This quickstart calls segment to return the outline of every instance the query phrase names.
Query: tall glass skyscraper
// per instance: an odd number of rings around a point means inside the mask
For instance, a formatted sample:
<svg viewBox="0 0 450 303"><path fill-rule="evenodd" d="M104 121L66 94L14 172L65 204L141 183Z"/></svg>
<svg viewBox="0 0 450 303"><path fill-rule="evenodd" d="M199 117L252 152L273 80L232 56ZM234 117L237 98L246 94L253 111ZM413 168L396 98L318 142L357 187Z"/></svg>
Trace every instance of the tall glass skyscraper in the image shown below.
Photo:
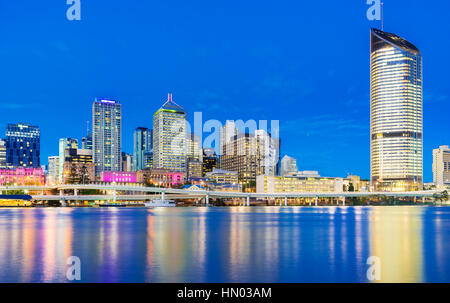
<svg viewBox="0 0 450 303"><path fill-rule="evenodd" d="M376 190L385 191L402 191L417 190L423 188L423 140L422 136L423 122L422 103L423 99L422 86L422 57L420 51L412 44L399 36L372 28L371 33L371 166L371 181Z"/></svg>
<svg viewBox="0 0 450 303"><path fill-rule="evenodd" d="M134 132L134 144L133 153L134 169L137 171L142 169L147 168L146 161L146 154L152 151L153 145L153 134L152 130L144 127L137 127Z"/></svg>
<svg viewBox="0 0 450 303"><path fill-rule="evenodd" d="M19 123L17 124L8 124L6 131L6 150L7 166L24 167L40 168L40 131L39 127L24 123Z"/></svg>
<svg viewBox="0 0 450 303"><path fill-rule="evenodd" d="M99 176L102 171L120 171L121 167L121 128L122 124L121 105L119 101L104 99L98 99L96 98L93 104L93 158L95 166L95 170L96 176Z"/></svg>
<svg viewBox="0 0 450 303"><path fill-rule="evenodd" d="M168 99L158 111L153 115L153 168L161 168L173 171L177 171L186 172L186 162L187 158L186 151L186 113L182 107L172 101L172 94L168 94Z"/></svg>

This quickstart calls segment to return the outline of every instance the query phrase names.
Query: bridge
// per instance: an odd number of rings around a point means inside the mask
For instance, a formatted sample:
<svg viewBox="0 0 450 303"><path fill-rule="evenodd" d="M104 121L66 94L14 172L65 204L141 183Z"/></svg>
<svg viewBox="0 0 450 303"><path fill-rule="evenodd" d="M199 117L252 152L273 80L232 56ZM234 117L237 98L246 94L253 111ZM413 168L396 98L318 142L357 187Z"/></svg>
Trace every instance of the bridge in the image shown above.
<svg viewBox="0 0 450 303"><path fill-rule="evenodd" d="M287 206L289 199L308 199L310 206L314 200L314 205L318 207L318 199L325 198L337 199L337 203L341 202L344 207L348 198L354 198L389 197L400 198L422 199L423 204L427 198L433 198L434 195L443 193L439 190L435 190L408 192L296 192L274 193L256 193L224 192L201 190L194 190L151 187L146 187L139 184L132 185L113 184L69 184L49 186L0 186L0 194L8 194L8 191L23 191L30 194L35 201L60 201L62 205L66 205L66 201L146 201L158 198L162 200L171 199L177 200L188 199L202 199L207 206L211 198L237 199L241 201L240 204L250 206L250 199L276 201ZM79 192L84 190L94 190L104 192L106 194L84 195ZM59 194L46 194L46 192L56 192ZM68 190L71 194L65 195ZM125 191L126 194L117 194Z"/></svg>

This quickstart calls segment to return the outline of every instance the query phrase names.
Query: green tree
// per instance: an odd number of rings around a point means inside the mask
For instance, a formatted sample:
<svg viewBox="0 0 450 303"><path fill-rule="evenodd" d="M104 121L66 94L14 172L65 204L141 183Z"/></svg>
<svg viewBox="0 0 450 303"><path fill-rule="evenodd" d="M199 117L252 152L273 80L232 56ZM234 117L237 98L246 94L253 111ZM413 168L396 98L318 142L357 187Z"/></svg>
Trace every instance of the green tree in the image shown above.
<svg viewBox="0 0 450 303"><path fill-rule="evenodd" d="M354 192L355 190L353 183L350 183L349 186L348 191L350 192Z"/></svg>

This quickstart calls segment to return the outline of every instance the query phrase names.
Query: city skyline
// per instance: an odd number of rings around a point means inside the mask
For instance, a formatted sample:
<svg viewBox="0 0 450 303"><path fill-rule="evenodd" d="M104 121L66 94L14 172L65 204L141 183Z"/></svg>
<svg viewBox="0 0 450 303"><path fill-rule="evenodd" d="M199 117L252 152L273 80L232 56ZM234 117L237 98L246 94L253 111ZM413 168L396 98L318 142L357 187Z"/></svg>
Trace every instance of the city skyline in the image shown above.
<svg viewBox="0 0 450 303"><path fill-rule="evenodd" d="M347 50L346 58L356 55L357 67L348 68L355 74L352 78L340 67L342 63L325 60L330 69L325 72L330 78L323 79L305 63L305 59L299 54L295 55L283 48L270 50L261 56L271 60L267 63L273 68L278 65L281 73L275 73L272 81L247 73L255 64L246 63L241 68L245 77L237 77L225 84L229 91L217 86L218 75L200 63L199 70L213 73L215 81L208 83L196 73L199 83L188 89L193 82L180 83L180 79L187 71L185 65L180 75L164 82L160 80L150 86L150 90L138 98L129 93L129 88L142 84L142 90L148 86L136 77L136 83L126 82L120 87L113 81L105 83L112 78L102 73L94 83L82 86L72 95L61 95L73 103L76 98L76 106L70 108L70 121L62 114L69 109L65 107L28 109L26 104L19 104L22 99L35 100L40 96L25 97L8 87L1 101L6 118L1 119L1 128L8 123L23 121L40 126L42 135L41 160L56 155L59 138L70 137L81 138L85 133L85 124L89 117L89 106L95 96L100 95L119 100L124 105L123 151L132 153L132 132L137 126L151 127L151 115L160 105L166 92L171 90L188 113L188 121L196 110L202 111L207 119L217 119L223 121L230 119L255 119L280 120L280 136L283 140L281 155L287 154L297 159L300 170L319 170L321 174L331 176L344 176L349 172L369 179L369 145L367 141L369 106L368 72L369 60L367 53L369 42L367 32L377 24L363 21L361 16L360 25L351 31L352 39L345 37L344 42L355 46L355 50ZM426 58L424 65L424 182L432 182L432 150L440 145L447 145L449 141L449 127L443 119L448 108L448 90L439 86L443 72L439 73L439 69L445 70L449 62L442 52L446 46L432 49L433 33L426 22L420 23L421 29L414 25L406 12L402 12L397 4L390 4L386 14L385 30L404 37L419 47ZM313 78L302 83L298 75L300 65L305 65L305 70L312 73ZM326 33L330 42L334 41L335 30L319 26L311 32ZM282 112L277 105L280 100L298 112L298 117L288 112ZM323 101L331 95L317 90L317 84L325 80L324 84L333 94L332 101ZM64 118L60 128L51 129L45 120L57 120ZM262 82L267 84L262 90L267 96L253 92ZM241 55L247 58L251 53L250 45L246 44ZM210 48L204 46L206 53L204 59L209 62L215 55L209 55ZM170 54L178 64L190 59ZM346 9L366 11L366 4ZM431 8L424 4L419 7L427 14ZM76 43L71 44L69 40L62 40L63 44L76 48ZM335 4L331 4L323 12L326 16ZM282 37L292 34L292 29L286 29ZM288 41L286 45L297 47L297 42ZM287 59L280 59L279 54L289 54ZM351 18L345 23L349 27L355 20ZM72 33L78 33L74 25L70 25ZM74 58L78 58L75 52L66 50ZM106 52L98 51L99 57L107 56ZM245 99L247 106L243 107L239 99ZM92 22L87 15L86 22L92 27ZM278 33L281 28L275 28L270 33ZM219 72L227 71L226 67L220 66ZM406 8L412 11L419 8L413 6ZM349 14L342 9L338 11L344 15ZM396 20L396 14L401 14L400 21ZM344 78L336 83L336 76ZM324 102L324 106L317 106L317 102ZM339 104L340 109L336 111L337 107L332 102ZM33 71L39 66L31 65ZM263 43L259 36L256 42ZM288 66L292 67L292 72L288 72ZM315 91L305 95L305 91ZM334 50L338 56L340 50ZM194 96L203 93L203 97ZM174 66L168 65L169 71ZM350 147L348 142L355 142ZM255 74L261 71L256 68ZM271 92L266 91L269 85ZM83 27L83 21L78 26ZM252 29L245 27L248 32ZM357 79L361 74L362 80ZM162 60L167 63L168 58ZM203 57L193 56L198 59Z"/></svg>

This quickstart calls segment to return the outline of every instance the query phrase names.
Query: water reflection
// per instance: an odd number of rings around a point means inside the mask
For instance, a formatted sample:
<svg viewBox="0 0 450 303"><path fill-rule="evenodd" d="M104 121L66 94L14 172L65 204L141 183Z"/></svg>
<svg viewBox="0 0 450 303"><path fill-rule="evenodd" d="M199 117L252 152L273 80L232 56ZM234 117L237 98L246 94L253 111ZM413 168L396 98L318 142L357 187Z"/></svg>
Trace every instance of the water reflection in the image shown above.
<svg viewBox="0 0 450 303"><path fill-rule="evenodd" d="M72 255L80 257L82 264L82 282L366 282L367 257L378 256L381 261L381 282L450 282L450 263L446 255L450 245L450 209L429 207L306 207L302 208L280 207L235 207L230 208L118 209L76 209L72 208L38 209L0 209L0 282L66 282L67 258Z"/></svg>

